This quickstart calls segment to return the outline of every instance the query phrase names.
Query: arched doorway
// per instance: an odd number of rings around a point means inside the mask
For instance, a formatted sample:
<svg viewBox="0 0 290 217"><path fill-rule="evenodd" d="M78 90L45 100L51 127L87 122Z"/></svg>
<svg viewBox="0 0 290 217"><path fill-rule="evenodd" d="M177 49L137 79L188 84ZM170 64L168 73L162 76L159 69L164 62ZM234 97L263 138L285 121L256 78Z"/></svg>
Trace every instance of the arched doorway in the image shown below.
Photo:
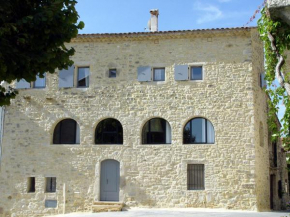
<svg viewBox="0 0 290 217"><path fill-rule="evenodd" d="M109 159L110 160L106 160L102 161L101 166L101 173L100 194L100 200L103 201L119 201L119 193L120 173L120 164L118 161Z"/></svg>

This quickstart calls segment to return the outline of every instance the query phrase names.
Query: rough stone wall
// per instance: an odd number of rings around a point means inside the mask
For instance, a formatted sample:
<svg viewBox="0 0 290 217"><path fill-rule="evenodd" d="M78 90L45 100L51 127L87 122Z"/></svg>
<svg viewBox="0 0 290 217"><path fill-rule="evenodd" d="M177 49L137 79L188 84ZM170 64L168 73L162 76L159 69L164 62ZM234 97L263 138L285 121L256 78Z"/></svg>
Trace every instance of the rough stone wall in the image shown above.
<svg viewBox="0 0 290 217"><path fill-rule="evenodd" d="M269 159L268 138L267 111L267 98L265 93L259 84L260 73L264 72L263 64L264 62L263 55L259 55L263 52L263 46L256 31L252 31L252 39L253 59L256 61L253 61L253 69L254 79L253 83L254 95L254 100L253 105L255 110L254 117L254 140L253 140L255 164L255 177L257 200L257 207L259 211L266 211L270 209L270 196L269 173Z"/></svg>
<svg viewBox="0 0 290 217"><path fill-rule="evenodd" d="M90 66L90 87L59 89L57 74L47 76L47 86L44 90L38 89L22 90L5 112L2 165L0 175L0 216L34 216L43 214L62 213L65 207L65 212L90 211L93 200L99 200L100 164L104 159L114 159L120 161L120 200L128 206L151 207L200 207L254 210L267 209L268 201L262 203L261 198L269 193L262 188L263 178L267 178L266 172L258 173L264 168L261 164L266 163L267 145L259 147L257 122L262 121L266 130L263 95L258 86L258 75L259 67L252 62L261 61L262 53L256 37L255 30L247 30L241 35L228 34L223 36L195 36L176 39L140 40L121 39L101 42L80 43L70 43L77 51L73 58L76 66ZM193 117L204 117L211 121L215 130L215 144L184 145L182 138L184 124ZM162 117L170 123L172 132L172 145L141 145L141 133L143 125L152 117ZM123 145L94 145L94 129L100 121L109 117L117 118L123 126L124 138ZM64 118L74 118L80 126L80 145L52 145L53 130L57 123ZM202 64L205 75L204 82L174 81L174 64L198 63ZM193 191L187 190L187 172L186 168L188 163L201 163L205 165L205 190ZM166 67L166 80L162 82L145 82L141 83L137 81L137 66ZM57 193L45 193L45 177L57 177ZM27 193L27 177L36 177L36 193ZM44 208L45 199L57 199L59 205L56 209ZM108 78L108 68L117 68L117 78Z"/></svg>

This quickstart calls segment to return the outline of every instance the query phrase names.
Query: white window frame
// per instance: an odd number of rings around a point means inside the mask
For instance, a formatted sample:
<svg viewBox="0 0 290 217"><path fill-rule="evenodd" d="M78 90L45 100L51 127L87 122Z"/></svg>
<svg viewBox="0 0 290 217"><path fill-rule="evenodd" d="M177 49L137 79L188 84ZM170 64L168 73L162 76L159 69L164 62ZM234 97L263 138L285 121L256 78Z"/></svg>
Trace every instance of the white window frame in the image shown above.
<svg viewBox="0 0 290 217"><path fill-rule="evenodd" d="M47 73L44 73L45 82L45 86L43 87L35 87L35 81L30 82L26 82L30 84L30 87L28 88L16 88L17 82L19 81L16 81L15 85L15 89L21 90L32 89L45 89L47 85ZM37 74L36 76L38 76Z"/></svg>
<svg viewBox="0 0 290 217"><path fill-rule="evenodd" d="M188 81L193 82L201 82L205 81L206 77L205 66L204 68L205 64L204 62L198 62L196 63L189 63L188 66ZM201 67L202 69L202 80L192 80L191 77L191 72L192 68L194 68L195 67Z"/></svg>
<svg viewBox="0 0 290 217"><path fill-rule="evenodd" d="M90 72L90 66L88 65L83 65L85 66L79 65L75 65L74 72L74 87L79 88L89 88L90 86L90 77L91 79ZM79 68L89 68L89 73L88 86L79 86L78 83L79 82L78 78L79 72Z"/></svg>
<svg viewBox="0 0 290 217"><path fill-rule="evenodd" d="M166 80L166 68L164 67L151 67L151 81L156 82L165 82ZM155 70L156 69L164 69L164 80L154 80Z"/></svg>

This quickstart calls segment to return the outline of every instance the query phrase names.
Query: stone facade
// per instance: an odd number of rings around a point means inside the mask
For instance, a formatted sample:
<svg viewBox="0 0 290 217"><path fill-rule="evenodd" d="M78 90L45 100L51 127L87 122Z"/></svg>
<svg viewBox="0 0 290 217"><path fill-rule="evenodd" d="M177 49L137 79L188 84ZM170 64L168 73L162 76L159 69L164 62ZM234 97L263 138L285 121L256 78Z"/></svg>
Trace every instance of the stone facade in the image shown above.
<svg viewBox="0 0 290 217"><path fill-rule="evenodd" d="M90 86L86 88L58 88L58 73L47 75L46 89L21 89L18 96L4 112L2 149L0 180L0 216L33 216L84 211L91 211L93 202L100 200L100 169L102 160L113 159L120 162L120 194L119 201L130 207L198 207L235 209L265 211L270 210L269 155L266 96L259 84L259 75L263 70L263 47L256 28L239 28L235 29L202 30L169 32L99 35L83 35L73 40L68 46L75 47L76 53L73 58L76 67L90 66ZM194 117L204 117L213 124L215 132L215 144L183 144L183 130L186 123ZM143 125L153 117L162 117L170 123L172 134L172 143L164 145L144 145L141 140ZM94 141L95 129L99 122L107 118L115 118L122 124L124 139L122 145L96 145ZM52 145L53 132L57 123L66 118L72 118L80 125L80 145ZM205 190L187 190L187 165L192 163L205 164ZM175 81L174 66L178 64L203 65L204 79L200 81ZM165 67L165 82L138 82L136 69L140 66ZM56 177L56 193L45 193L45 177ZM28 177L35 177L35 193L27 193ZM57 208L45 208L46 200L57 200ZM108 72L111 67L117 69L117 78L109 78ZM283 176L283 187L288 178ZM280 170L285 174L285 168L281 165ZM276 210L281 208L277 201Z"/></svg>

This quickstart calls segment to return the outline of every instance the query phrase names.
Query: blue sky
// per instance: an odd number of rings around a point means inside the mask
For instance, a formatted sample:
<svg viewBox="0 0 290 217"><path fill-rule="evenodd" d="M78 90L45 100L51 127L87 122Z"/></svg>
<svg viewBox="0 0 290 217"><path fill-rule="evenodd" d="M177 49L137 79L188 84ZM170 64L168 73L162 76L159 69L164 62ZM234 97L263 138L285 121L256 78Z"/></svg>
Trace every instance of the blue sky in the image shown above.
<svg viewBox="0 0 290 217"><path fill-rule="evenodd" d="M132 32L143 32L150 17L149 10L159 8L159 31L176 30L211 28L234 27L240 27L247 23L254 13L263 2L263 0L78 0L77 9L81 20L85 22L85 28L78 33L109 33ZM249 25L256 26L257 18Z"/></svg>

